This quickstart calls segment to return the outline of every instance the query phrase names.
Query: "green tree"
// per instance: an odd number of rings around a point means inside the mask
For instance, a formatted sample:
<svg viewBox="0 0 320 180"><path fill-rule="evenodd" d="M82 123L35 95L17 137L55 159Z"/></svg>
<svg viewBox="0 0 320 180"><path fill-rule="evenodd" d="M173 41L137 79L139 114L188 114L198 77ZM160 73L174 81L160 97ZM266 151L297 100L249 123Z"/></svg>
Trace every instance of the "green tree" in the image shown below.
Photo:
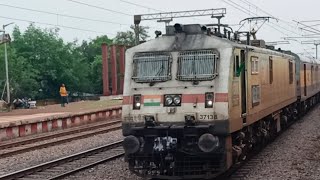
<svg viewBox="0 0 320 180"><path fill-rule="evenodd" d="M13 88L17 90L17 95L21 95L21 93L25 93L25 96L31 96L34 98L44 98L57 97L59 94L58 90L61 83L65 83L70 91L85 91L86 87L81 84L88 82L87 76L85 72L89 70L85 64L84 65L85 59L76 50L76 45L73 43L64 43L62 39L58 37L58 33L59 29L40 29L31 24L24 33L21 33L18 27L15 28L13 32L13 38L14 40L11 45L15 50L15 56L10 64L15 66L10 69L16 69L16 72L12 72L12 81L15 81ZM24 76L25 77L29 78L29 81L23 82L25 78L19 79L17 72ZM14 63L15 60L19 62Z"/></svg>
<svg viewBox="0 0 320 180"><path fill-rule="evenodd" d="M40 29L32 24L22 33L19 28L15 26L12 36L13 41L8 46L9 71L11 88L12 99L14 98L29 97L38 99L59 97L59 87L61 83L66 84L68 91L75 92L86 92L98 94L102 94L102 57L101 44L104 43L111 45L113 41L106 36L99 36L89 41L85 41L79 46L77 42L65 43L58 35L59 29ZM4 50L3 45L0 45L0 96L4 87L5 82L4 59Z"/></svg>
<svg viewBox="0 0 320 180"><path fill-rule="evenodd" d="M117 44L121 45L134 46L135 44L135 36L134 25L132 25L131 24L130 29L132 29L125 32L118 32L114 40L114 43ZM143 26L139 26L139 33L140 41L144 41L149 37L148 32L149 27Z"/></svg>
<svg viewBox="0 0 320 180"><path fill-rule="evenodd" d="M102 55L101 57L102 52L101 45L104 43L111 45L113 40L108 38L109 37L105 35L103 36L99 36L89 41L83 41L80 47L77 48L78 52L84 56L87 65L88 65L89 70L87 72L88 77L90 86L86 92L88 92L96 94L102 94L102 88L103 90L102 83L103 85L102 78Z"/></svg>

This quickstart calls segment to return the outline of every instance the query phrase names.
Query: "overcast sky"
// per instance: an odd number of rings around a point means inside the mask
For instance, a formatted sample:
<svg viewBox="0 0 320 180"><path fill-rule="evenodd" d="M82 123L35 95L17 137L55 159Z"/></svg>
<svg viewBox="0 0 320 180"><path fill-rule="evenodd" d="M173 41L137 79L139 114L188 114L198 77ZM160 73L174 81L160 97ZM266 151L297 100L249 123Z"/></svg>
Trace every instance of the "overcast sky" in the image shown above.
<svg viewBox="0 0 320 180"><path fill-rule="evenodd" d="M171 11L190 10L214 8L227 8L227 15L222 21L223 23L238 24L241 20L250 16L269 16L271 15L282 20L278 22L274 20L264 25L258 33L258 38L262 38L269 42L283 40L282 37L291 36L299 36L306 32L298 31L297 24L291 20L296 20L300 21L307 20L316 20L320 19L320 2L313 0L294 1L290 0L228 0L199 0L195 1L177 0L160 0L162 1L149 0L73 0L80 2L100 7L105 9L100 9L73 2L69 0L0 0L0 24L5 24L13 22L23 30L31 23L22 21L22 20L44 23L47 25L34 23L41 28L52 28L56 25L82 29L87 31L76 30L64 27L60 27L60 35L65 41L82 40L93 38L96 36L106 34L111 38L115 36L117 31L126 31L133 22L133 14L155 13L162 11ZM113 22L113 24L105 22L97 22L77 19L35 12L4 6L5 5L13 6L44 11L55 13ZM292 41L290 45L284 45L278 46L287 49L291 49L298 53L307 51L314 52L314 46L308 45L301 45ZM175 19L172 24L176 22L185 23L198 23L203 24L217 22L209 17L198 17L194 18ZM164 24L151 21L146 21L140 24L151 27L150 34L152 35L155 30L163 30ZM6 28L11 34L13 26L11 26ZM232 6L226 2L232 3L232 1L237 4ZM239 26L232 26L236 31ZM106 11L106 9L117 11L117 12ZM245 27L241 30L248 30L249 27ZM128 3L129 2L140 5L139 6Z"/></svg>

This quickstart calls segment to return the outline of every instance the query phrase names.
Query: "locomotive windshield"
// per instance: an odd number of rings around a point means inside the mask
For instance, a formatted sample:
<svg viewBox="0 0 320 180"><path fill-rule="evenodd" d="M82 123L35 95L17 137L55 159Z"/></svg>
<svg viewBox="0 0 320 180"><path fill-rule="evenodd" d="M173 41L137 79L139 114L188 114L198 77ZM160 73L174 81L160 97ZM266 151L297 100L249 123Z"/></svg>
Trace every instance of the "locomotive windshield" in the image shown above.
<svg viewBox="0 0 320 180"><path fill-rule="evenodd" d="M134 65L133 80L136 82L144 83L145 82L162 82L167 81L171 79L170 66L171 60L172 58L170 53L164 52L152 52L150 53L138 53L134 55L133 60Z"/></svg>
<svg viewBox="0 0 320 180"><path fill-rule="evenodd" d="M185 81L209 80L213 80L216 75L216 55L213 51L209 50L199 50L197 51L189 51L181 52L179 53L178 62L178 71L177 76L178 80Z"/></svg>

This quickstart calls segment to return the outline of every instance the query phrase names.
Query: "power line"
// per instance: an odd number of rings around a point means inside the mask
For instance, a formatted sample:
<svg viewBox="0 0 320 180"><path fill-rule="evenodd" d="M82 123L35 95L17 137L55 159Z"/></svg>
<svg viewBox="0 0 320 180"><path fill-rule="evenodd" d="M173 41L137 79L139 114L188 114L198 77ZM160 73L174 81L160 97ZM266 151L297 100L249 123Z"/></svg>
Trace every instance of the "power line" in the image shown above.
<svg viewBox="0 0 320 180"><path fill-rule="evenodd" d="M243 2L244 1L254 6L258 9L259 9L266 14L274 17L273 15L265 11L256 5L252 3L247 0L239 0ZM289 26L294 28L298 28L294 26L293 26L288 22L279 18L275 18L278 19L280 21L281 21L285 23ZM302 29L301 27L301 30L312 32L312 31L306 29ZM293 33L296 34L303 37L303 35L297 33ZM271 23L272 24L276 25L277 24ZM304 49L303 47L304 51L306 51L305 48ZM279 26L280 27L282 28L283 27ZM292 30L291 32L293 32Z"/></svg>
<svg viewBox="0 0 320 180"><path fill-rule="evenodd" d="M156 11L160 12L164 12L165 14L166 11L161 10L153 8L139 4L134 3L124 0L119 0L124 3L125 3L139 7L147 9ZM201 19L197 18L192 17L192 19L199 21Z"/></svg>
<svg viewBox="0 0 320 180"><path fill-rule="evenodd" d="M132 16L133 15L125 13L118 11L117 11L110 9L105 8L93 5L81 2L73 0L66 0L68 1L79 4L84 5L86 6L95 8L107 11L114 13L128 16Z"/></svg>
<svg viewBox="0 0 320 180"><path fill-rule="evenodd" d="M288 22L279 18L274 17L273 15L267 12L256 5L252 3L247 0L241 0L239 1L245 2L249 5L251 5L255 7L257 8L255 9L258 9L262 12L273 17L274 18L278 19L278 20L283 22L287 24L287 25L294 28L297 28L293 26Z"/></svg>
<svg viewBox="0 0 320 180"><path fill-rule="evenodd" d="M276 26L277 26L283 30L284 30L291 33L297 34L296 32L289 30L281 26L274 24L276 23L270 22L272 24ZM282 33L283 34L288 35L282 31L281 31L278 29L272 26L267 24L267 26L268 26ZM247 9L240 5L230 0L230 1L238 6L240 6L242 8L247 10ZM268 12L267 14L264 10L265 13L276 19L279 19L275 17L271 14L269 13ZM254 14L258 16L258 14L256 13L252 13ZM246 1L249 3L251 2ZM256 7L258 8L257 5ZM298 35L300 35L299 33Z"/></svg>
<svg viewBox="0 0 320 180"><path fill-rule="evenodd" d="M146 6L134 3L124 0L120 0L121 2L129 4L140 7L147 9L154 10L155 11L164 12L164 11L156 9Z"/></svg>
<svg viewBox="0 0 320 180"><path fill-rule="evenodd" d="M76 30L88 32L91 32L103 34L116 35L112 33L110 33L101 32L97 31L91 30L79 28L74 27L70 26L59 25L48 23L33 21L24 19L12 18L13 17L0 16L0 18L7 19L9 19L19 21L33 23L39 24L52 26L64 28Z"/></svg>
<svg viewBox="0 0 320 180"><path fill-rule="evenodd" d="M259 9L266 14L269 15L274 18L287 23L286 21L280 19L265 11L257 6L246 0L239 0L243 2L245 1L246 4L252 4L250 5L257 7L255 8ZM269 22L272 24L280 28L281 29L286 31L297 35L302 36L302 35L289 29L283 27L272 22ZM232 3L236 5L236 6L232 6L235 7L238 9L241 9L237 7L238 6L242 8L241 11L249 15L250 15L249 13L245 11L246 10L249 10L240 5L230 0ZM270 27L277 30L278 31L283 34L287 36L289 35L272 26L267 24ZM230 5L230 3L229 3L224 0L221 1L225 1L224 2ZM254 14L258 16L257 12L256 14L255 12ZM244 10L242 9L246 9ZM292 25L291 27L293 27ZM295 26L294 28L296 28Z"/></svg>
<svg viewBox="0 0 320 180"><path fill-rule="evenodd" d="M305 27L299 29L304 29L305 31L307 27L308 28L312 30L313 31L320 33L320 31L318 29L314 28L311 26L309 26L301 22L293 20L295 22Z"/></svg>
<svg viewBox="0 0 320 180"><path fill-rule="evenodd" d="M230 0L233 4L231 4L227 1L225 0L221 0L224 2L243 12L246 14L250 15L251 14L247 12L249 10L236 3ZM280 30L272 26L267 24L268 26L278 31L288 37L288 35ZM290 32L290 30L288 30L282 27L278 25L278 27L281 27L281 28L286 30ZM298 34L299 36L303 36L302 35ZM272 23L272 24L276 25L277 24ZM292 32L295 34L296 34L298 33ZM304 51L306 51L305 48L304 49L303 47ZM254 14L258 15L257 13ZM273 15L270 16L274 17ZM245 10L243 10L244 8ZM247 11L245 11L246 9ZM293 38L292 40L294 40ZM234 4L236 5L233 5ZM242 8L239 8L240 7Z"/></svg>
<svg viewBox="0 0 320 180"><path fill-rule="evenodd" d="M124 25L131 25L129 24L125 24L109 21L102 20L96 19L87 18L85 17L75 16L64 14L56 13L45 11L33 9L27 8L5 4L0 3L0 6L2 6L18 9L30 11L35 12L42 13L46 14L59 16L71 18L84 20L98 22L113 24Z"/></svg>
<svg viewBox="0 0 320 180"><path fill-rule="evenodd" d="M309 20L307 21L299 21L302 22L306 23L311 22L319 22L320 20Z"/></svg>
<svg viewBox="0 0 320 180"><path fill-rule="evenodd" d="M228 4L233 7L239 10L240 11L241 11L246 14L250 15L251 14L247 12L249 11L244 11L247 10L247 9L236 3L232 1L229 2L225 0L221 0L224 2L227 4ZM267 24L268 26L285 35L288 36L287 34L280 30L274 27ZM229 3L231 2L234 4ZM240 7L242 8L239 8Z"/></svg>

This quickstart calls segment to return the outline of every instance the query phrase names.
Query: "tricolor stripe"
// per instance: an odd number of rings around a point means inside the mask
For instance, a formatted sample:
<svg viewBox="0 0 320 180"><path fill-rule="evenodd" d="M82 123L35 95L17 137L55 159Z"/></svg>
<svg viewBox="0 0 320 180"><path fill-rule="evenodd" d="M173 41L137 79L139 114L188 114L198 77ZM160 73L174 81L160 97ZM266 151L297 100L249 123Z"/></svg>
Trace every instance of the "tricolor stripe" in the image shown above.
<svg viewBox="0 0 320 180"><path fill-rule="evenodd" d="M145 95L147 96L143 96L143 100L144 106L160 106L161 102L161 96L159 95Z"/></svg>

